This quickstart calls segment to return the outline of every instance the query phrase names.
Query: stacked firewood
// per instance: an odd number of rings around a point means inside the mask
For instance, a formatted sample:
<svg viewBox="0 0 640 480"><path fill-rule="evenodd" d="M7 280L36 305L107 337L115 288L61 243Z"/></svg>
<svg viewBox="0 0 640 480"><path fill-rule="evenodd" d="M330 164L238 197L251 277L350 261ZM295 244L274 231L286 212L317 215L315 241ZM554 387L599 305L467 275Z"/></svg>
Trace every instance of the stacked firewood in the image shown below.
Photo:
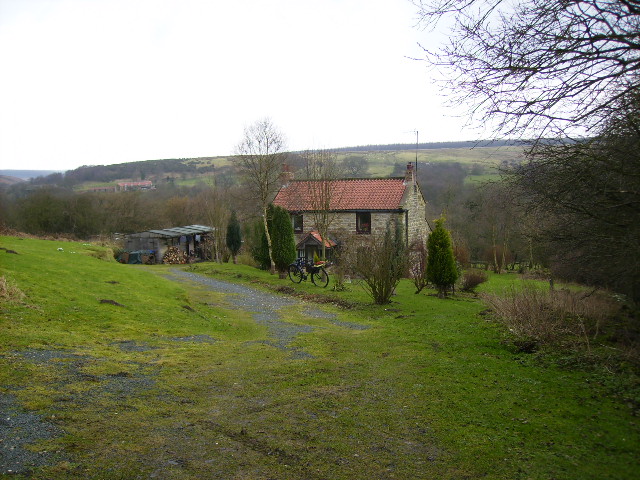
<svg viewBox="0 0 640 480"><path fill-rule="evenodd" d="M163 256L162 263L169 264L183 264L187 263L187 257L185 253L179 247L175 246L169 246Z"/></svg>

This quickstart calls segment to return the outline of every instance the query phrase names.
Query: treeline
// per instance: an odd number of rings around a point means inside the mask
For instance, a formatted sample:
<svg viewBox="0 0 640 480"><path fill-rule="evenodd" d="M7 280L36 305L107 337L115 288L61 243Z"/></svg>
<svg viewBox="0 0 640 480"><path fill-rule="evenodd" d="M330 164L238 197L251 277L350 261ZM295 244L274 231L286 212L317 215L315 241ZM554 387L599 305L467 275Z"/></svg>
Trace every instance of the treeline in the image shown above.
<svg viewBox="0 0 640 480"><path fill-rule="evenodd" d="M126 233L192 224L212 224L212 211L229 205L237 187L229 188L217 185L212 178L209 184L202 182L191 187L180 187L170 183L160 183L155 190L118 192L76 192L71 189L57 186L41 186L33 189L15 188L0 190L0 226L38 235L64 234L84 239L97 235L110 234L115 232Z"/></svg>
<svg viewBox="0 0 640 480"><path fill-rule="evenodd" d="M214 165L204 166L192 159L161 159L126 163L110 165L84 166L62 173L56 173L31 179L29 183L33 185L53 185L70 187L85 182L110 182L121 179L144 180L150 177L158 178L168 174L200 174L214 171Z"/></svg>

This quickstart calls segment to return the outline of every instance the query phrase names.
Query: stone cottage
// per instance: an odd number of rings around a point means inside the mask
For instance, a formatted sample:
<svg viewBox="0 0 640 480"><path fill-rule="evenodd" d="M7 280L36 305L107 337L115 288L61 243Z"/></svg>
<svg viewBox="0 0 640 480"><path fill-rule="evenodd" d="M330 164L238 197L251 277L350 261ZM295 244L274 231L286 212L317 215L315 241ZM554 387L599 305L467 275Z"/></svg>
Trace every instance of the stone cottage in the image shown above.
<svg viewBox="0 0 640 480"><path fill-rule="evenodd" d="M341 233L360 235L383 235L389 221L395 221L402 226L408 246L417 240L425 241L430 230L426 218L426 203L416 179L413 164L409 163L404 177L339 179L330 181L308 180L291 180L281 187L273 202L276 205L285 208L291 215L298 246L298 256L309 258L313 256L313 252L320 250L322 240L329 247L335 246L335 237ZM320 182L327 187L328 209L334 215L328 233L331 238L323 239L318 234L313 212L318 210L318 203L311 192L322 190Z"/></svg>

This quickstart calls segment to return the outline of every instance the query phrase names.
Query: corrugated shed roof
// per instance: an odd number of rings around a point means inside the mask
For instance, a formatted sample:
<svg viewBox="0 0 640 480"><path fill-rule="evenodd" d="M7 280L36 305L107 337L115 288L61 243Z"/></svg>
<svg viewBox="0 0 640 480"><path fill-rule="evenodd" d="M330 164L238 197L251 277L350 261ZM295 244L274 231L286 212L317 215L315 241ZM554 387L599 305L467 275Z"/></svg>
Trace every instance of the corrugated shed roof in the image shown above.
<svg viewBox="0 0 640 480"><path fill-rule="evenodd" d="M331 198L329 210L393 210L400 209L402 200L406 187L404 178L378 178L376 179L344 179L330 181L331 187ZM322 188L321 181L300 180L294 181L281 188L275 198L273 203L290 211L310 211L315 209L313 190Z"/></svg>
<svg viewBox="0 0 640 480"><path fill-rule="evenodd" d="M190 226L177 227L158 230L147 230L149 231L129 235L130 237L143 236L152 236L170 238L175 238L183 235L202 234L209 233L214 230L210 227L199 225L188 225Z"/></svg>

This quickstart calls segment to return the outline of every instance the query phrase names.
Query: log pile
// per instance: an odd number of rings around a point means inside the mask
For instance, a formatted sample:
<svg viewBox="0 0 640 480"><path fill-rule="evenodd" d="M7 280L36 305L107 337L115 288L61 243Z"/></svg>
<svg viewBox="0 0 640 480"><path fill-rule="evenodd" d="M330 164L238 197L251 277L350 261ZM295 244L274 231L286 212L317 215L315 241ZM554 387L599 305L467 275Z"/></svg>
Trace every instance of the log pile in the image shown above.
<svg viewBox="0 0 640 480"><path fill-rule="evenodd" d="M183 264L187 263L187 256L179 247L175 246L169 246L163 256L162 263L169 264Z"/></svg>

